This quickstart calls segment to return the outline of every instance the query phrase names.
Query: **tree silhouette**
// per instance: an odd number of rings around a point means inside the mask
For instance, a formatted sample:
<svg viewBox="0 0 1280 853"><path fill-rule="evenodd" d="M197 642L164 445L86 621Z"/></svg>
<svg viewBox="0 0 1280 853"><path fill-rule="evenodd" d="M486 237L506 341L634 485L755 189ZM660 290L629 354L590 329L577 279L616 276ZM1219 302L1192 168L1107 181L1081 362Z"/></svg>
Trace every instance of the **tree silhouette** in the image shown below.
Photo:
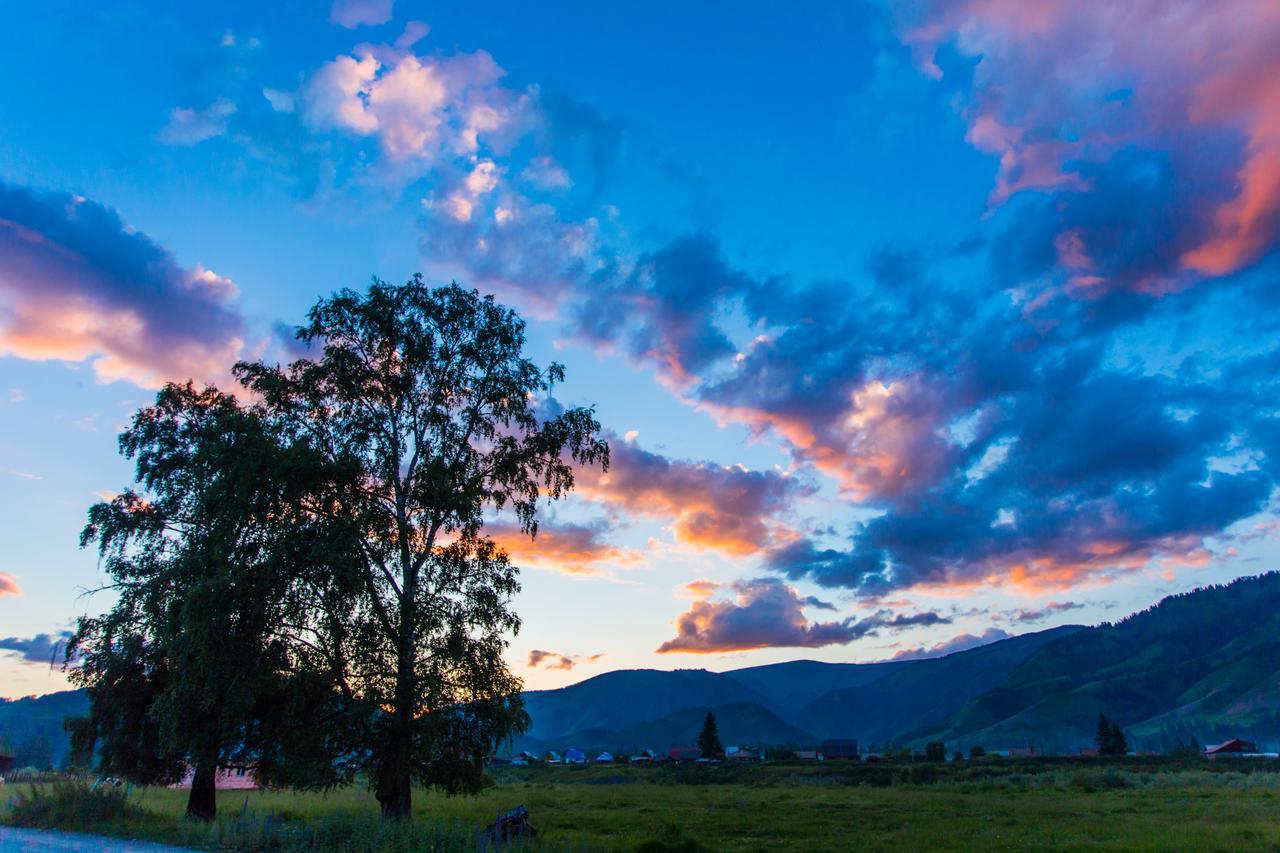
<svg viewBox="0 0 1280 853"><path fill-rule="evenodd" d="M483 785L483 761L498 743L527 726L518 679L507 669L501 654L521 623L508 605L520 584L505 551L482 533L486 514L511 509L523 533L536 536L538 500L560 498L574 486L573 465L608 464L608 449L591 409L560 411L548 393L564 372L557 363L542 371L524 356L525 324L514 312L455 284L432 290L417 275L402 287L375 281L366 293L345 290L315 304L297 337L316 351L286 368L261 363L236 365L236 373L263 401L274 423L323 457L332 478L330 488L310 506L349 542L350 564L336 563L331 583L350 592L338 632L309 628L322 639L341 689L365 713L356 720L357 740L347 754L361 757L385 816L408 818L414 781L456 792Z"/></svg>
<svg viewBox="0 0 1280 853"><path fill-rule="evenodd" d="M715 716L713 712L708 711L701 731L697 741L703 758L714 758L723 754L724 750L719 737Z"/></svg>

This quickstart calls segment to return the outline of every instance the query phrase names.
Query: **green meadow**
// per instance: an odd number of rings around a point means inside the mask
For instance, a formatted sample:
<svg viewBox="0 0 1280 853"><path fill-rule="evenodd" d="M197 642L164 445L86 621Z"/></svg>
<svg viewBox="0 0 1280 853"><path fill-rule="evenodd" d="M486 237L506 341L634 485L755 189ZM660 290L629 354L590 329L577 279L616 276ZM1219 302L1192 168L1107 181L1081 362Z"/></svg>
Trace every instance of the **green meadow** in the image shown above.
<svg viewBox="0 0 1280 853"><path fill-rule="evenodd" d="M1045 759L1028 761L992 760L951 765L773 765L737 768L537 768L501 771L483 794L454 798L416 791L412 826L383 824L371 793L359 787L318 794L282 791L220 793L218 821L206 826L184 821L185 792L152 788L118 793L120 803L99 807L81 802L59 805L60 795L45 785L34 808L22 785L6 787L4 822L45 825L209 849L238 850L476 850L484 847L477 830L501 812L524 803L539 834L533 850L678 851L806 851L832 849L933 850L1274 850L1280 847L1280 774L1271 766L1216 767L1203 762L1135 761L1109 762Z"/></svg>

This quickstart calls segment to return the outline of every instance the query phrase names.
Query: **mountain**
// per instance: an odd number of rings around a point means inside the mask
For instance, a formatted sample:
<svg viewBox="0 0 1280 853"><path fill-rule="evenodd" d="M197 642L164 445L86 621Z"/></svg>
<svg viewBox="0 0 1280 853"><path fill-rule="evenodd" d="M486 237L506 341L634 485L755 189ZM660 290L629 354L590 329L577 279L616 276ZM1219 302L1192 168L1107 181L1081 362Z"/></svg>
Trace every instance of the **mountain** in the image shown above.
<svg viewBox="0 0 1280 853"><path fill-rule="evenodd" d="M526 710L534 723L527 736L542 741L585 730L621 730L692 707L706 707L737 702L753 702L767 706L774 704L736 680L724 675L701 670L666 671L642 669L613 671L560 689L527 692L525 696Z"/></svg>
<svg viewBox="0 0 1280 853"><path fill-rule="evenodd" d="M1067 749L1091 743L1098 714L1103 712L1152 747L1166 746L1186 733L1202 740L1232 734L1277 743L1280 731L1280 573L1273 573L1166 598L1155 606L1115 624L1105 624L1052 640L1017 665L1002 683L973 698L938 725L913 732L914 739L930 737L953 742L1005 743L1035 742Z"/></svg>
<svg viewBox="0 0 1280 853"><path fill-rule="evenodd" d="M727 673L729 677L759 694L766 697L777 706L797 711L825 694L847 688L854 688L869 684L911 664L904 662L894 661L866 664L830 663L805 660L738 669Z"/></svg>
<svg viewBox="0 0 1280 853"><path fill-rule="evenodd" d="M969 699L1000 683L1014 668L1044 644L1083 629L1069 626L1012 638L935 659L857 664L827 663L803 660L714 673L703 670L618 670L561 689L526 693L526 709L534 722L529 734L512 742L512 751L569 746L613 748L635 745L657 749L694 740L707 710L715 708L724 743L815 745L827 737L857 737L865 743L883 743L922 725L938 723L960 709ZM721 721L721 708L735 716Z"/></svg>
<svg viewBox="0 0 1280 853"><path fill-rule="evenodd" d="M67 760L70 750L69 737L62 728L62 721L69 716L80 716L88 713L88 699L82 690L56 692L40 696L9 700L0 699L0 752L12 751L18 767L33 766L41 768L51 765L61 766Z"/></svg>
<svg viewBox="0 0 1280 853"><path fill-rule="evenodd" d="M605 750L629 752L633 750L651 748L660 752L673 745L694 745L709 710L714 713L722 743L730 745L741 744L802 744L815 742L812 734L797 728L756 702L736 702L721 705L686 708L654 720L617 730L598 728L569 733L553 740L541 740L529 737L518 739L513 745L513 751L528 750L536 752L573 746L586 750L590 754Z"/></svg>
<svg viewBox="0 0 1280 853"><path fill-rule="evenodd" d="M1045 644L1068 638L1084 629L1079 626L1064 626L1054 629L1018 636L936 659L910 661L862 685L828 692L803 708L798 719L807 728L823 737L859 737L864 744L884 744L907 732L944 721L969 701L1002 683L1016 668Z"/></svg>

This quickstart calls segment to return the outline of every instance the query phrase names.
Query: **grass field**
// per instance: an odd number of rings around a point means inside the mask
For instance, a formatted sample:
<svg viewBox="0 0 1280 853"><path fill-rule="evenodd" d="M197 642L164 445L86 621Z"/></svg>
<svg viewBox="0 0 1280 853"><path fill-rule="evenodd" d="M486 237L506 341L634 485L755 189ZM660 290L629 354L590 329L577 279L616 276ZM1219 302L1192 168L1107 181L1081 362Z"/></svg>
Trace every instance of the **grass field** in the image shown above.
<svg viewBox="0 0 1280 853"><path fill-rule="evenodd" d="M381 826L373 797L361 788L326 793L226 792L220 794L220 819L212 828L183 823L184 792L149 788L133 794L134 815L67 827L68 817L52 821L69 828L220 849L476 850L476 828L514 805L525 803L541 836L535 850L817 850L858 848L880 850L1050 850L1087 848L1119 850L1280 850L1280 774L1271 769L1232 769L1161 764L1093 764L1042 760L1028 764L991 762L918 774L919 766L890 767L787 765L729 769L635 770L630 768L538 769L501 772L496 785L479 796L451 798L419 791L415 799L415 825L412 832Z"/></svg>

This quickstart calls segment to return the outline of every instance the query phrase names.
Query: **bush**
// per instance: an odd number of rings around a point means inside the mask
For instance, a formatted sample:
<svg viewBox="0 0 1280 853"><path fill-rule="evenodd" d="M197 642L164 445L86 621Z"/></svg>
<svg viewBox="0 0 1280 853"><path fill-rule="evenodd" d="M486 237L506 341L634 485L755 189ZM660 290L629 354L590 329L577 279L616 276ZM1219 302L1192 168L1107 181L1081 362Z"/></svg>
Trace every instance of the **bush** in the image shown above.
<svg viewBox="0 0 1280 853"><path fill-rule="evenodd" d="M19 793L12 799L8 818L11 825L34 828L91 829L109 822L126 820L143 816L143 810L131 801L123 788L111 784L92 787L81 781L61 780L47 787L31 786L27 794Z"/></svg>
<svg viewBox="0 0 1280 853"><path fill-rule="evenodd" d="M1079 770L1071 773L1068 782L1070 788L1077 791L1092 792L1102 790L1117 789L1130 787L1129 781L1123 774L1111 769L1097 771Z"/></svg>

